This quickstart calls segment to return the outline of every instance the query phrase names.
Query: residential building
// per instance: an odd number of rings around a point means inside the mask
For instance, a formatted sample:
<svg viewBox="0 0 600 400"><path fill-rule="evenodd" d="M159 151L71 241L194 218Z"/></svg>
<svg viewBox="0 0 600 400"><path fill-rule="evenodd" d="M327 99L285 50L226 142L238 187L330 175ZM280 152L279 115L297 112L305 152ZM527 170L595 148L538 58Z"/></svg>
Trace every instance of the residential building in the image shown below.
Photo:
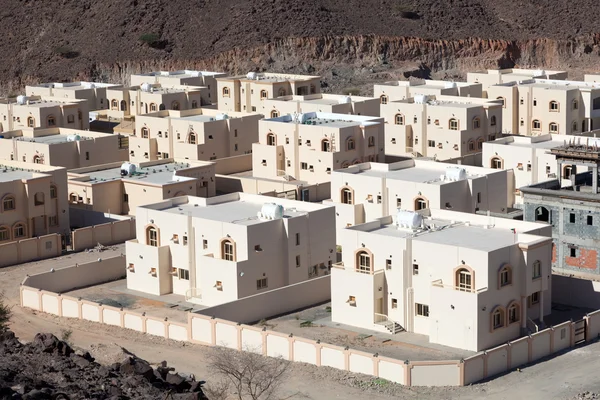
<svg viewBox="0 0 600 400"><path fill-rule="evenodd" d="M51 165L68 169L79 168L113 162L120 162L128 160L128 151L127 138L117 134L108 134L90 131L56 127L54 128L25 128L18 130L3 132L0 138L0 160L13 160L19 162Z"/></svg>
<svg viewBox="0 0 600 400"><path fill-rule="evenodd" d="M381 104L386 104L392 101L398 101L413 98L418 95L437 96L453 96L482 98L482 86L480 83L460 82L432 80L417 79L406 81L392 81L374 85L374 97L379 99Z"/></svg>
<svg viewBox="0 0 600 400"><path fill-rule="evenodd" d="M562 170L566 166L572 167L572 173L567 177L559 174L556 179L521 188L523 198L524 220L543 222L550 224L553 238L552 260L554 272L597 280L600 274L600 244L598 240L600 236L600 195L598 191L598 177L600 162L600 151L597 142L589 143L570 143L551 149L551 154L556 158L557 170ZM577 173L580 167L590 169L586 172Z"/></svg>
<svg viewBox="0 0 600 400"><path fill-rule="evenodd" d="M0 99L0 132L11 131L26 128L52 128L59 127L75 129L89 129L89 103L85 100L69 99L54 97L28 96L19 96L15 99Z"/></svg>
<svg viewBox="0 0 600 400"><path fill-rule="evenodd" d="M160 84L165 87L183 86L187 85L192 86L199 86L206 87L207 91L202 91L202 104L211 104L217 102L217 83L216 79L222 77L226 77L227 73L219 72L193 70L178 70L176 71L156 71L147 73L133 74L130 76L131 86L140 86L145 83L156 84Z"/></svg>
<svg viewBox="0 0 600 400"><path fill-rule="evenodd" d="M364 224L338 230L338 241L342 249L342 262L334 265L331 272L332 322L373 330L396 333L402 330L429 336L429 342L472 351L481 351L507 342L544 326L544 316L551 313L551 245L550 230L547 225L443 210L430 209L422 212L405 211Z"/></svg>
<svg viewBox="0 0 600 400"><path fill-rule="evenodd" d="M568 76L567 71L553 71L537 69L520 69L510 68L508 69L503 69L472 72L467 73L467 82L472 83L478 83L482 84L483 96L492 98L487 93L489 87L495 85L513 82L518 82L536 78L558 80L566 80Z"/></svg>
<svg viewBox="0 0 600 400"><path fill-rule="evenodd" d="M126 242L127 288L155 295L174 294L185 295L187 300L206 306L212 306L297 283L328 274L331 263L335 261L335 208L318 204L240 193L235 193L211 198L181 197L137 208L136 217L137 239Z"/></svg>
<svg viewBox="0 0 600 400"><path fill-rule="evenodd" d="M314 112L322 112L340 114L347 114L373 116L377 117L380 113L380 102L379 98L318 93L304 96L290 95L265 99L260 102L257 110L268 118L275 118L282 115L288 114Z"/></svg>
<svg viewBox="0 0 600 400"><path fill-rule="evenodd" d="M33 96L52 97L79 100L87 100L89 111L101 110L109 108L109 101L106 92L108 87L113 89L122 88L122 85L96 82L81 82L61 82L45 83L34 85L29 85L25 87L26 96Z"/></svg>
<svg viewBox="0 0 600 400"><path fill-rule="evenodd" d="M573 143L588 144L599 143L596 139L590 137L553 134L545 134L538 136L526 136L512 135L484 143L482 157L484 167L498 169L512 170L514 179L515 199L515 203L522 204L523 198L519 188L557 178L557 160L551 149L561 146L569 142ZM569 180L574 173L588 171L588 166L575 166L565 163L560 171L561 177ZM565 184L571 184L567 180Z"/></svg>
<svg viewBox="0 0 600 400"><path fill-rule="evenodd" d="M311 76L275 73L261 73L249 72L248 75L217 78L218 98L218 106L219 110L228 112L232 111L245 112L258 112L262 101L272 98L293 95L304 96L317 94L321 93L320 76Z"/></svg>
<svg viewBox="0 0 600 400"><path fill-rule="evenodd" d="M600 74L585 74L584 77L584 82L600 83Z"/></svg>
<svg viewBox="0 0 600 400"><path fill-rule="evenodd" d="M259 141L253 144L252 173L255 178L299 180L311 183L329 182L331 171L367 161L383 161L384 156L383 129L383 119L376 117L310 112L299 114L282 116L259 121Z"/></svg>
<svg viewBox="0 0 600 400"><path fill-rule="evenodd" d="M130 160L136 162L141 162L172 158L206 161L252 153L252 144L258 141L258 122L263 116L259 114L238 113L234 112L225 113L212 109L203 108L191 110L167 110L150 113L136 117L136 127L133 136L129 136Z"/></svg>
<svg viewBox="0 0 600 400"><path fill-rule="evenodd" d="M205 162L198 162L194 163L166 160L157 162L133 163L114 163L91 167L72 170L68 172L68 190L69 202L71 207L113 214L126 215L134 215L137 207L162 201L170 198L189 195L193 196L210 197L216 195L215 184L215 168L213 163Z"/></svg>
<svg viewBox="0 0 600 400"><path fill-rule="evenodd" d="M157 83L145 83L139 86L134 86L122 88L107 88L107 95L110 102L110 107L102 112L108 117L120 119L130 116L135 116L165 110L186 110L198 108L204 105L209 105L210 103L203 101L203 97L207 97L208 91L208 87L198 86L178 85L168 86Z"/></svg>
<svg viewBox="0 0 600 400"><path fill-rule="evenodd" d="M500 101L475 98L469 98L453 96L433 96L417 95L416 97L397 101L392 101L381 105L381 116L386 120L385 131L385 154L389 156L408 156L412 155L430 157L441 161L471 157L475 154L481 153L483 142L496 139L502 131L502 105Z"/></svg>
<svg viewBox="0 0 600 400"><path fill-rule="evenodd" d="M505 83L488 87L488 97L498 99L504 103L502 118L504 132L525 135L536 135L545 133L562 134L576 134L600 128L600 83L573 81L537 79L525 81Z"/></svg>
<svg viewBox="0 0 600 400"><path fill-rule="evenodd" d="M70 234L69 221L69 208L67 200L67 173L65 168L29 163L23 163L11 161L1 161L0 166L0 244L55 233L66 235Z"/></svg>
<svg viewBox="0 0 600 400"><path fill-rule="evenodd" d="M334 171L331 176L331 201L336 207L336 222L338 229L359 224L395 214L398 209L418 211L424 209L447 209L461 212L472 213L480 211L489 211L495 213L506 213L514 202L512 184L513 180L511 171L497 170L487 168L467 166L457 166L438 162L415 159L409 159L392 164L365 163Z"/></svg>

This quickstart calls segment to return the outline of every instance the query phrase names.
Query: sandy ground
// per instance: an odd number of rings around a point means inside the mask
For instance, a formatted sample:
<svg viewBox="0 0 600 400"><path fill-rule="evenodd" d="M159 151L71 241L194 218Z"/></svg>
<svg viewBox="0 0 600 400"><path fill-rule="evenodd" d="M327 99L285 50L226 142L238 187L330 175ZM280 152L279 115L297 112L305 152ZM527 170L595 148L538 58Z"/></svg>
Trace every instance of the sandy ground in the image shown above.
<svg viewBox="0 0 600 400"><path fill-rule="evenodd" d="M461 388L407 388L372 378L337 370L298 363L293 363L282 389L282 396L297 394L295 398L316 399L418 399L423 400L446 399L470 400L481 399L568 399L584 391L600 392L600 380L595 371L600 370L600 342L573 350L557 357L512 372L488 382ZM15 305L11 328L23 340L31 340L37 332L51 332L59 337L64 329L72 330L71 340L75 345L88 350L102 362L113 362L123 355L122 347L154 363L166 360L179 371L194 373L197 378L210 382L215 379L211 373L206 360L212 349L205 346L176 342L92 322L61 318L18 307L18 287L26 273L35 273L52 268L59 268L97 258L99 253L81 253L67 258L63 257L45 261L0 269L0 291L4 291L9 304ZM102 253L103 257L120 254L124 247L118 246L114 251Z"/></svg>

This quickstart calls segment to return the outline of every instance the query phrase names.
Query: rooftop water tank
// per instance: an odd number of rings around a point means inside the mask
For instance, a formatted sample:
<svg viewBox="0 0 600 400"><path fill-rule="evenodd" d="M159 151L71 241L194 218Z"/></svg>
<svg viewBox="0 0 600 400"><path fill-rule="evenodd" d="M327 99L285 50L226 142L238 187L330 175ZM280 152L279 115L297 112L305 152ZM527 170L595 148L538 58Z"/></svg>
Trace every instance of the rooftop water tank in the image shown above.
<svg viewBox="0 0 600 400"><path fill-rule="evenodd" d="M351 97L349 96L343 96L338 99L338 104L347 104L351 103Z"/></svg>
<svg viewBox="0 0 600 400"><path fill-rule="evenodd" d="M457 84L454 82L447 82L446 81L445 86L446 89L455 88L457 87Z"/></svg>
<svg viewBox="0 0 600 400"><path fill-rule="evenodd" d="M534 71L534 77L546 76L546 71L544 70L538 70Z"/></svg>
<svg viewBox="0 0 600 400"><path fill-rule="evenodd" d="M414 96L414 103L417 104L423 104L428 100L428 96L420 94L418 94Z"/></svg>
<svg viewBox="0 0 600 400"><path fill-rule="evenodd" d="M140 85L142 91L147 92L151 92L152 88L152 84L148 83L142 83L141 86Z"/></svg>
<svg viewBox="0 0 600 400"><path fill-rule="evenodd" d="M78 134L75 134L67 136L67 141L70 142L79 141L81 140L81 136Z"/></svg>
<svg viewBox="0 0 600 400"><path fill-rule="evenodd" d="M467 174L465 169L464 168L456 167L450 167L446 169L446 171L445 176L447 181L456 181L463 180L467 178Z"/></svg>
<svg viewBox="0 0 600 400"><path fill-rule="evenodd" d="M284 214L284 207L275 203L264 203L259 214L259 218L267 220L282 219Z"/></svg>
<svg viewBox="0 0 600 400"><path fill-rule="evenodd" d="M27 103L28 97L23 95L19 95L18 97L17 95L17 104L21 105L25 105Z"/></svg>
<svg viewBox="0 0 600 400"><path fill-rule="evenodd" d="M95 84L90 82L83 82L82 85L84 88L91 89L95 88Z"/></svg>
<svg viewBox="0 0 600 400"><path fill-rule="evenodd" d="M247 77L247 79L253 80L257 80L258 78L258 74L255 72L248 72Z"/></svg>
<svg viewBox="0 0 600 400"><path fill-rule="evenodd" d="M416 212L412 211L402 210L398 210L396 216L396 224L398 227L414 229L421 227L423 219L422 215Z"/></svg>
<svg viewBox="0 0 600 400"><path fill-rule="evenodd" d="M130 176L134 173L136 172L136 168L135 164L129 163L130 162L126 162L121 165L121 176Z"/></svg>
<svg viewBox="0 0 600 400"><path fill-rule="evenodd" d="M224 114L224 113L222 114L217 114L215 117L216 120L225 120L229 119L229 118L228 114Z"/></svg>

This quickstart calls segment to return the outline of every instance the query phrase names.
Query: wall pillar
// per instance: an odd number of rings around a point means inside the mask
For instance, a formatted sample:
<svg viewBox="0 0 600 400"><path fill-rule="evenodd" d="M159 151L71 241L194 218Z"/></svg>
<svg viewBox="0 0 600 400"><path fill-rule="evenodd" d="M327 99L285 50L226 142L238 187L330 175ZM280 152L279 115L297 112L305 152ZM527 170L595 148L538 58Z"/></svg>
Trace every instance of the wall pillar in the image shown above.
<svg viewBox="0 0 600 400"><path fill-rule="evenodd" d="M483 356L483 377L484 379L488 377L488 359L489 355L488 355L487 351L484 351Z"/></svg>
<svg viewBox="0 0 600 400"><path fill-rule="evenodd" d="M405 386L410 387L412 386L411 377L411 371L413 367L412 364L411 366L407 360L404 365L405 379Z"/></svg>
<svg viewBox="0 0 600 400"><path fill-rule="evenodd" d="M124 322L125 317L125 313L122 307L120 310L120 327L123 328L125 327L125 320Z"/></svg>
<svg viewBox="0 0 600 400"><path fill-rule="evenodd" d="M322 366L322 364L321 355L323 346L318 342L315 346L316 352L316 365L318 366Z"/></svg>
<svg viewBox="0 0 600 400"><path fill-rule="evenodd" d="M99 317L98 315L99 324L100 323L104 323L103 315L104 305L103 307L100 303L98 306Z"/></svg>
<svg viewBox="0 0 600 400"><path fill-rule="evenodd" d="M533 341L531 336L529 336L527 340L528 346L528 361L530 364L533 360L532 361L533 355Z"/></svg>
<svg viewBox="0 0 600 400"><path fill-rule="evenodd" d="M242 351L242 327L239 323L236 328L237 328L237 349L240 351Z"/></svg>
<svg viewBox="0 0 600 400"><path fill-rule="evenodd" d="M520 308L521 316L521 326L522 330L526 330L527 326L527 298L526 296L521 296L521 304Z"/></svg>
<svg viewBox="0 0 600 400"><path fill-rule="evenodd" d="M265 328L262 332L262 352L263 356L267 356L267 342L268 344L267 337L267 333Z"/></svg>
<svg viewBox="0 0 600 400"><path fill-rule="evenodd" d="M540 316L539 318L542 325L543 327L544 319L543 321L544 313L544 292L542 289L540 292L540 305L539 303L540 311Z"/></svg>
<svg viewBox="0 0 600 400"><path fill-rule="evenodd" d="M216 321L214 318L210 320L211 324L211 344L214 346L216 346Z"/></svg>
<svg viewBox="0 0 600 400"><path fill-rule="evenodd" d="M555 339L555 329L554 327L550 327L550 354L552 354L554 353Z"/></svg>
<svg viewBox="0 0 600 400"><path fill-rule="evenodd" d="M292 335L291 333L288 339L289 345L289 359L290 361L294 361L294 344L295 340Z"/></svg>
<svg viewBox="0 0 600 400"><path fill-rule="evenodd" d="M83 319L82 307L83 303L82 303L81 299L78 299L78 319Z"/></svg>
<svg viewBox="0 0 600 400"><path fill-rule="evenodd" d="M344 351L344 369L347 371L349 371L350 361L350 354L346 347L346 349Z"/></svg>
<svg viewBox="0 0 600 400"><path fill-rule="evenodd" d="M379 377L379 359L378 354L377 354L373 356L373 374L375 377Z"/></svg>
<svg viewBox="0 0 600 400"><path fill-rule="evenodd" d="M464 371L465 363L462 359L458 365L459 371L459 386L461 386L461 387L465 385L465 376Z"/></svg>
<svg viewBox="0 0 600 400"><path fill-rule="evenodd" d="M38 289L38 307L39 311L43 311L43 294L42 289ZM80 319L81 317L81 312L80 314Z"/></svg>

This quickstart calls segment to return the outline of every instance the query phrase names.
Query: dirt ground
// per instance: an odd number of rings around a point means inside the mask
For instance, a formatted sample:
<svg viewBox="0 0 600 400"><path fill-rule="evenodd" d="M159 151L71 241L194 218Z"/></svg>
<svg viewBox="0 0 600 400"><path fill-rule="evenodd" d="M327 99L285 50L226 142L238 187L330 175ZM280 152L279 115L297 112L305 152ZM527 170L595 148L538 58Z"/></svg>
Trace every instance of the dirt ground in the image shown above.
<svg viewBox="0 0 600 400"><path fill-rule="evenodd" d="M294 362L282 388L282 397L297 394L295 398L314 399L415 399L426 400L443 399L474 400L483 398L496 400L505 399L543 399L547 400L570 399L585 391L600 393L600 381L595 372L600 369L600 343L596 342L548 360L512 372L488 382L461 388L409 388L368 377L324 367L318 367ZM9 304L14 305L11 328L23 340L31 340L37 332L49 332L61 337L63 330L72 330L71 341L76 345L91 352L101 362L109 363L121 356L124 348L154 363L166 360L179 371L193 373L200 379L210 382L214 379L206 361L212 349L205 346L176 342L92 322L61 318L18 307L18 287L25 275L47 270L51 267L56 269L98 258L98 253L81 253L76 255L0 269L0 291L4 291ZM115 250L103 252L103 257L120 254L124 246L118 246Z"/></svg>

